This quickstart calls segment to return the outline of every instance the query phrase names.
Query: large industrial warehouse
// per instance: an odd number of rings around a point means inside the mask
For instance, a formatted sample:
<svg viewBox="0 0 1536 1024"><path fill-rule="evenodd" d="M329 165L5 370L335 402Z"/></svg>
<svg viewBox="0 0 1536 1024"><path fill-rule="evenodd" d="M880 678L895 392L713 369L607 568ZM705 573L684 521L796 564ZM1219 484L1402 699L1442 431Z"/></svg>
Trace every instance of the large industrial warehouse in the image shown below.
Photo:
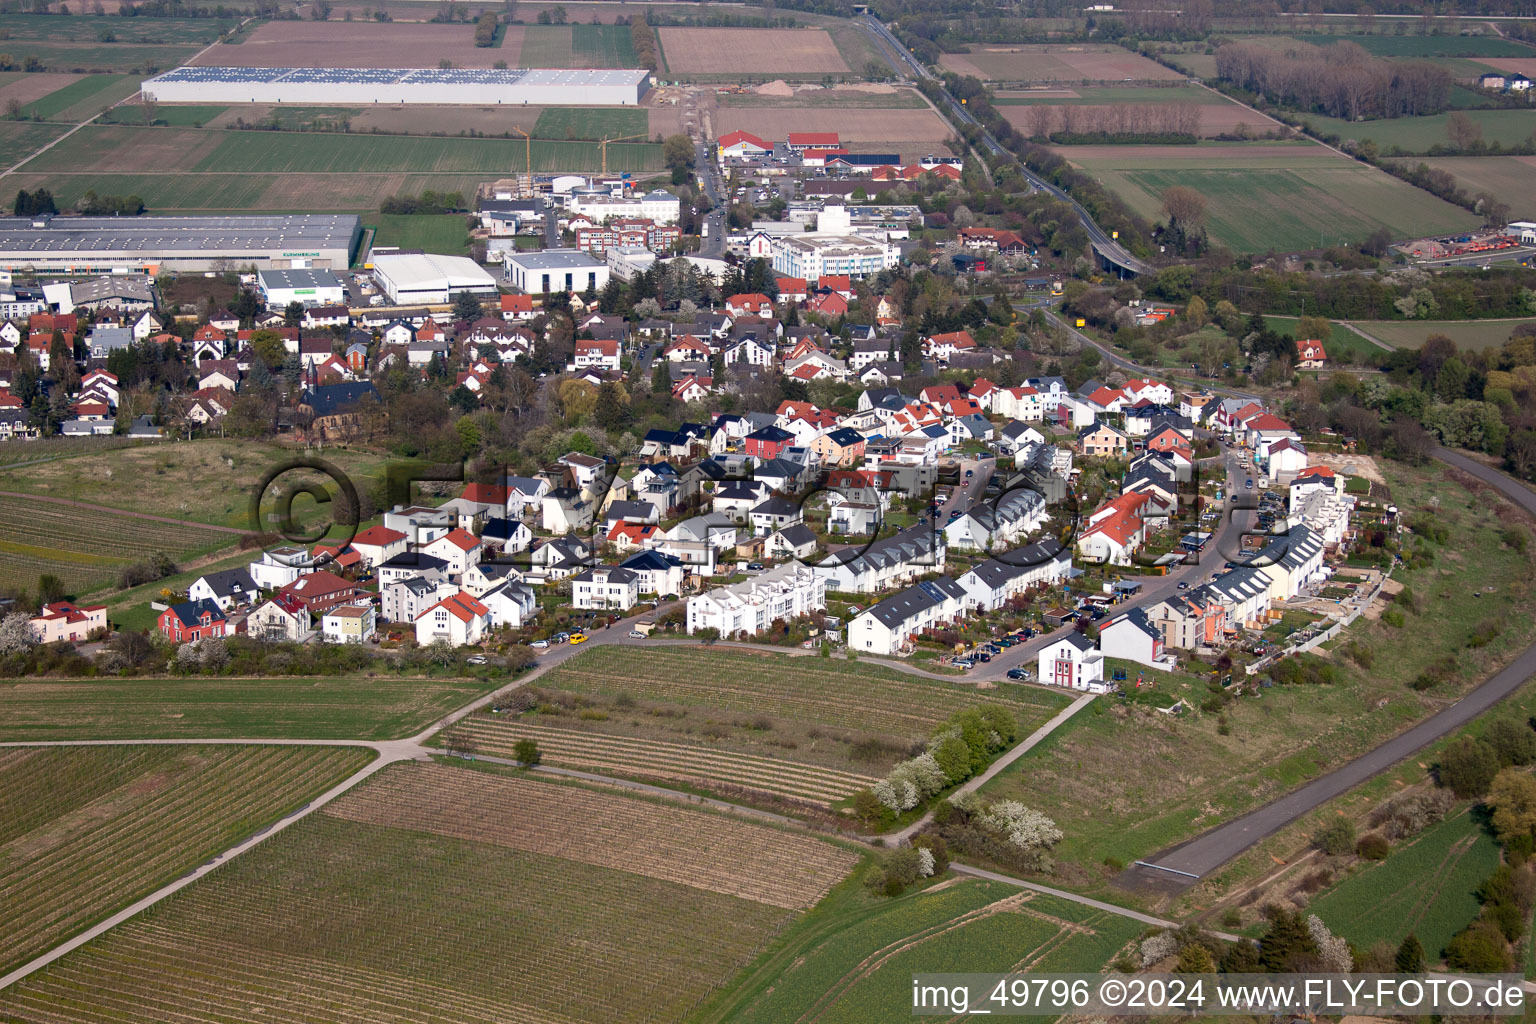
<svg viewBox="0 0 1536 1024"><path fill-rule="evenodd" d="M374 278L389 301L396 305L433 305L450 303L460 294L469 294L482 299L496 297L498 290L495 279L471 259L457 256L409 252L405 253L382 253L375 249L371 256Z"/></svg>
<svg viewBox="0 0 1536 1024"><path fill-rule="evenodd" d="M644 70L562 69L395 69L215 67L185 66L144 81L140 89L145 102L180 103L253 103L323 105L413 104L528 105L638 105L649 85L649 73Z"/></svg>
<svg viewBox="0 0 1536 1024"><path fill-rule="evenodd" d="M0 217L0 269L85 274L108 273L157 273L163 270L211 271L218 270L312 268L347 269L362 234L358 216L285 214L260 216Z"/></svg>

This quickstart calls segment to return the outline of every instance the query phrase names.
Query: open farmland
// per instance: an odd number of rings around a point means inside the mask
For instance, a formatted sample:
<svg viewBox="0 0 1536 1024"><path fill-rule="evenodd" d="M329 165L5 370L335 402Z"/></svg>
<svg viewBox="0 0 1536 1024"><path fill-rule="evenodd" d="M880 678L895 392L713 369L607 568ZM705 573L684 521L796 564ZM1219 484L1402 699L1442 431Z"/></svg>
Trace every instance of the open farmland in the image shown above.
<svg viewBox="0 0 1536 1024"><path fill-rule="evenodd" d="M1507 73L1519 73L1528 76L1536 76L1536 57L1530 56L1530 51L1526 49L1525 56L1515 57L1503 57L1479 61L1489 69Z"/></svg>
<svg viewBox="0 0 1536 1024"><path fill-rule="evenodd" d="M1451 115L1447 113L1414 117L1389 118L1356 122L1310 114L1302 116L1313 131L1319 134L1362 142L1372 140L1385 152L1396 148L1406 153L1425 153L1435 146L1452 147L1446 126ZM1479 126L1485 143L1511 147L1531 142L1536 133L1536 110L1494 110L1484 109L1460 112Z"/></svg>
<svg viewBox="0 0 1536 1024"><path fill-rule="evenodd" d="M24 165L26 174L67 173L125 174L129 173L224 174L294 174L327 175L425 173L446 174L504 174L525 164L525 147L522 139L455 139L451 145L433 138L335 134L232 131L91 125ZM598 169L601 160L597 145L584 142L535 141L532 153L535 171ZM609 167L635 171L653 171L662 168L661 146L650 143L615 143L608 148ZM324 189L323 183L312 178L299 181L300 191Z"/></svg>
<svg viewBox="0 0 1536 1024"><path fill-rule="evenodd" d="M1494 36L1356 34L1338 35L1297 33L1289 38L1299 42L1320 45L1328 45L1335 42L1350 42L1376 56L1411 58L1440 57L1525 57L1531 54L1531 49L1517 41Z"/></svg>
<svg viewBox="0 0 1536 1024"><path fill-rule="evenodd" d="M770 757L709 749L677 743L545 726L522 721L505 723L489 716L475 716L462 727L474 741L475 750L512 757L518 740L531 739L538 743L543 762L641 778L681 782L692 786L761 792L775 798L824 806L846 799L877 782L875 777L810 765L798 765Z"/></svg>
<svg viewBox="0 0 1536 1024"><path fill-rule="evenodd" d="M207 45L232 28L240 20L236 17L214 19L154 17L135 18L6 13L0 15L0 32L4 33L8 51L13 51L19 41L44 40L51 42L99 43L103 34L113 35L118 44Z"/></svg>
<svg viewBox="0 0 1536 1024"><path fill-rule="evenodd" d="M1081 89L1075 98L1027 99L998 105L1008 121L1025 134L1038 137L1057 131L1088 133L1152 133L1175 132L1211 138L1222 136L1255 136L1278 130L1290 135L1291 130L1279 122L1217 94L1195 88L1171 89L1128 89L1123 91L1150 95L1144 100L1115 97L1116 89ZM1081 97L1083 92L1103 99L1094 104Z"/></svg>
<svg viewBox="0 0 1536 1024"><path fill-rule="evenodd" d="M398 25L394 23L287 20L263 22L236 44L219 44L200 56L195 63L206 66L273 67L371 67L436 68L443 59L465 68L491 68L498 59L518 67L515 40L505 40L502 47L475 47L473 23Z"/></svg>
<svg viewBox="0 0 1536 1024"><path fill-rule="evenodd" d="M32 152L63 135L67 129L58 125L42 124L27 122L0 122L0 149L5 151L10 157L0 157L0 164L8 165L19 156Z"/></svg>
<svg viewBox="0 0 1536 1024"><path fill-rule="evenodd" d="M837 847L741 821L622 797L439 766L403 765L385 770L361 789L0 995L0 1015L16 1021L55 1021L59 1014L157 1023L192 1004L206 1017L230 1022L302 1019L310 1024L372 1020L427 1020L471 1024L678 1021L757 954L806 904L841 878L857 858ZM482 800L494 813L475 813Z"/></svg>
<svg viewBox="0 0 1536 1024"><path fill-rule="evenodd" d="M986 81L1027 82L1068 82L1075 83L1176 80L1180 77L1177 72L1118 46L1087 44L990 45L974 44L968 54L942 54L941 66L962 75L970 75Z"/></svg>
<svg viewBox="0 0 1536 1024"><path fill-rule="evenodd" d="M644 649L604 647L591 650L559 666L539 679L539 688L650 701L721 712L801 721L908 741L925 738L928 732L955 712L989 702L1005 705L1017 713L1023 734L1033 730L1066 705L1068 699L1048 690L1008 685L984 691L865 664L729 650L704 650L689 646L662 646Z"/></svg>
<svg viewBox="0 0 1536 1024"><path fill-rule="evenodd" d="M19 61L35 57L48 72L97 73L127 73L146 74L182 65L201 49L201 45L146 45L115 43L77 43L7 40L5 44L9 53Z"/></svg>
<svg viewBox="0 0 1536 1024"><path fill-rule="evenodd" d="M1401 629L1371 618L1360 618L1343 636L1375 653L1370 671L1336 656L1336 686L1275 686L1265 690L1262 701L1241 700L1225 705L1226 736L1216 715L1172 719L1143 707L1093 704L981 788L985 797L1016 799L1052 817L1066 834L1055 851L1060 875L1082 890L1105 885L1104 858L1130 864L1277 798L1417 723L1502 666L1536 636L1535 597L1529 591L1530 558L1502 544L1501 531L1519 515L1483 487L1478 494L1445 477L1441 467L1417 468L1382 460L1378 465L1392 494L1414 514L1434 506L1456 540L1431 565L1400 568L1393 578L1426 597L1435 611ZM1421 694L1404 685L1442 658L1456 664L1452 676ZM1192 680L1158 687L1158 694L1202 700L1206 686ZM1473 633L1490 622L1503 629L1487 646L1469 646ZM1464 596L1480 587L1481 599L1469 602Z"/></svg>
<svg viewBox="0 0 1536 1024"><path fill-rule="evenodd" d="M24 110L29 110L33 104L52 94L69 87L89 77L66 73L42 73L0 72L0 107L14 100L21 104Z"/></svg>
<svg viewBox="0 0 1536 1024"><path fill-rule="evenodd" d="M78 121L99 113L101 109L137 92L139 87L139 79L136 75L101 75L71 76L74 80L26 105L22 110L25 116L58 121Z"/></svg>
<svg viewBox="0 0 1536 1024"><path fill-rule="evenodd" d="M630 68L639 66L633 48L631 29L626 25L573 24L569 25L544 25L510 26L506 30L509 34L516 33L521 37L521 57L512 65L545 68ZM504 51L514 43L510 37L503 45Z"/></svg>
<svg viewBox="0 0 1536 1024"><path fill-rule="evenodd" d="M1536 323L1536 320L1497 320L1425 321L1354 321L1355 325L1368 334L1393 347L1417 349L1432 335L1438 334L1450 337L1460 349L1473 350L1496 348L1504 344L1518 325Z"/></svg>
<svg viewBox="0 0 1536 1024"><path fill-rule="evenodd" d="M374 755L366 749L238 746L118 746L66 748L19 748L0 751L0 892L0 927L8 937L0 957L0 973L43 952L95 920L127 904L272 821L366 764Z"/></svg>
<svg viewBox="0 0 1536 1024"><path fill-rule="evenodd" d="M965 879L876 903L847 901L854 905L812 933L787 935L785 947L744 974L729 993L712 1003L699 1018L700 1022L738 1021L742 1024L776 1024L781 1021L809 1020L880 1024L900 1015L898 981L906 971L1005 970L1017 966L1039 971L1098 972L1141 931L1135 922L1043 894L1024 893L999 883ZM966 966L945 967L966 958Z"/></svg>
<svg viewBox="0 0 1536 1024"><path fill-rule="evenodd" d="M1475 892L1501 862L1497 843L1469 812L1463 811L1395 848L1385 861L1367 865L1316 897L1310 906L1332 930L1363 949L1384 941L1396 947L1410 931L1417 934L1431 960L1438 959L1448 940L1476 917L1480 906Z"/></svg>
<svg viewBox="0 0 1536 1024"><path fill-rule="evenodd" d="M698 28L662 27L659 32L668 68L673 75L714 74L750 75L754 74L815 75L846 72L850 69L828 33L824 29Z"/></svg>
<svg viewBox="0 0 1536 1024"><path fill-rule="evenodd" d="M1408 161L1413 167L1423 162L1434 169L1447 171L1452 174L1461 189L1472 196L1485 191L1498 196L1523 196L1536 195L1536 156L1497 156L1493 157L1444 157Z"/></svg>
<svg viewBox="0 0 1536 1024"><path fill-rule="evenodd" d="M87 739L205 738L388 739L411 735L497 685L481 679L313 676L270 678L195 677L180 679L55 679L0 682L0 740L30 742Z"/></svg>
<svg viewBox="0 0 1536 1024"><path fill-rule="evenodd" d="M1172 185L1190 185L1207 199L1206 226L1213 240L1239 251L1300 250L1363 240L1378 228L1386 228L1396 239L1454 232L1477 226L1478 217L1378 170L1309 143L1240 143L1161 147L1076 146L1059 149L1066 158L1103 182L1143 217L1161 219L1160 195ZM1286 217L1274 217L1274 210L1286 210Z"/></svg>
<svg viewBox="0 0 1536 1024"><path fill-rule="evenodd" d="M74 202L89 189L101 194L136 194L142 198L151 213L249 213L265 211L300 212L364 212L377 209L384 198L402 193L417 194L424 190L457 191L470 196L477 184L485 180L485 174L413 175L409 174L337 174L309 177L274 174L229 174L189 175L175 172L162 174L74 174L12 175L16 188L49 188L61 207Z"/></svg>
<svg viewBox="0 0 1536 1024"><path fill-rule="evenodd" d="M174 559L227 546L237 539L233 534L192 525L164 523L97 509L84 510L64 504L0 495L0 585L34 591L41 574L58 576L70 593L84 593L113 581L121 569L162 551Z"/></svg>
<svg viewBox="0 0 1536 1024"><path fill-rule="evenodd" d="M933 110L817 107L805 108L733 107L719 108L714 115L718 133L722 135L735 130L744 130L768 140L783 140L789 132L837 132L844 143L893 142L932 146L954 135L952 130Z"/></svg>
<svg viewBox="0 0 1536 1024"><path fill-rule="evenodd" d="M648 111L637 108L604 108L550 107L539 114L532 133L536 138L553 140L566 139L595 140L605 138L631 138L638 135L643 140L648 134Z"/></svg>

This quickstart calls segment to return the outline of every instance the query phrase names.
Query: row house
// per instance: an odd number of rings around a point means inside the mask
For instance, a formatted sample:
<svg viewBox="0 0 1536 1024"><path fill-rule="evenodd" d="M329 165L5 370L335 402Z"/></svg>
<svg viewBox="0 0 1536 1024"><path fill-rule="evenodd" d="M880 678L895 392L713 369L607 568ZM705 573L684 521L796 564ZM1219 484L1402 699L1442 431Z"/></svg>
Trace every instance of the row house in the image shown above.
<svg viewBox="0 0 1536 1024"><path fill-rule="evenodd" d="M826 579L802 565L790 562L738 583L713 589L691 597L687 602L686 621L687 631L691 634L707 629L716 629L722 637L759 635L777 622L785 622L826 609Z"/></svg>
<svg viewBox="0 0 1536 1024"><path fill-rule="evenodd" d="M956 582L964 589L966 608L982 611L996 611L1010 600L1037 586L1052 586L1067 579L1071 570L1071 551L1054 538L1049 538L989 559L958 577Z"/></svg>
<svg viewBox="0 0 1536 1024"><path fill-rule="evenodd" d="M963 617L967 592L955 580L941 576L935 579L923 582L885 599L856 616L849 625L847 643L851 651L889 656L897 654L911 646L913 638L924 632L950 624Z"/></svg>
<svg viewBox="0 0 1536 1024"><path fill-rule="evenodd" d="M1004 492L994 501L977 503L942 528L948 546L958 550L985 551L997 549L1013 543L1041 526L1046 516L1044 497L1034 491L1017 489Z"/></svg>
<svg viewBox="0 0 1536 1024"><path fill-rule="evenodd" d="M830 589L845 593L875 593L929 574L942 573L945 564L946 544L943 534L928 526L919 525L875 542L855 556L844 561L835 557L813 567L813 571L824 576Z"/></svg>

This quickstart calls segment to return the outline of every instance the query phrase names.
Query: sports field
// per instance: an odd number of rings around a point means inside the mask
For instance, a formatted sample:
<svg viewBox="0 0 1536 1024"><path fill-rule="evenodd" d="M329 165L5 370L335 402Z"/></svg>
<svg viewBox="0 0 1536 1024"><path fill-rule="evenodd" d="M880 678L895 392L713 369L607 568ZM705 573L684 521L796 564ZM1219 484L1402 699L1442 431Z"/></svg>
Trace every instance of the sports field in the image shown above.
<svg viewBox="0 0 1536 1024"><path fill-rule="evenodd" d="M639 66L633 49L631 29L627 26L611 25L575 24L563 26L513 26L506 29L510 36L514 32L521 36L520 55L513 62L513 66L560 68L629 68ZM510 37L503 45L504 59L506 49L514 43Z"/></svg>
<svg viewBox="0 0 1536 1024"><path fill-rule="evenodd" d="M1317 133L1361 142L1370 139L1385 151L1395 147L1407 153L1423 153L1435 146L1451 147L1446 125L1451 115L1447 114L1394 118L1355 122L1309 114L1303 118ZM1509 147L1531 142L1536 136L1536 110L1482 110L1461 111L1481 128L1483 141Z"/></svg>
<svg viewBox="0 0 1536 1024"><path fill-rule="evenodd" d="M850 69L829 34L824 29L692 28L664 27L658 33L672 74L820 74L846 72Z"/></svg>
<svg viewBox="0 0 1536 1024"><path fill-rule="evenodd" d="M212 738L389 739L413 734L453 709L464 705L497 684L475 679L368 678L295 676L270 679L221 678L36 680L0 682L0 741L47 741L81 739Z"/></svg>
<svg viewBox="0 0 1536 1024"><path fill-rule="evenodd" d="M625 1024L681 1020L853 867L857 856L820 840L696 811L457 767L411 764L387 768L368 783L149 911L0 994L0 1015L21 1022L109 1014L116 1021L162 1022L170 1009L196 1005L203 1016L233 1022L299 1017L314 1024L368 1020Z"/></svg>
<svg viewBox="0 0 1536 1024"><path fill-rule="evenodd" d="M1474 215L1375 169L1309 143L1217 144L1171 147L1064 146L1059 152L1119 194L1134 210L1150 219L1161 219L1160 195L1173 184L1193 187L1207 198L1206 224L1213 240L1239 251L1302 250L1360 241L1385 226L1397 239L1470 229L1480 222ZM1274 210L1286 210L1286 217L1274 217Z"/></svg>
<svg viewBox="0 0 1536 1024"><path fill-rule="evenodd" d="M356 748L230 746L146 746L22 748L0 751L0 890L8 894L0 904L0 926L7 938L0 950L0 973L36 956L99 918L126 905L295 808L372 760L373 752Z"/></svg>
<svg viewBox="0 0 1536 1024"><path fill-rule="evenodd" d="M1423 162L1432 168L1450 172L1468 195L1474 196L1485 191L1501 197L1536 195L1536 156L1499 156L1495 157L1443 157L1407 161L1413 167Z"/></svg>
<svg viewBox="0 0 1536 1024"><path fill-rule="evenodd" d="M1479 905L1475 892L1500 863L1498 844L1465 810L1395 847L1386 860L1365 866L1317 896L1310 906L1335 932L1363 949L1383 941L1395 947L1411 932L1417 934L1430 960L1438 959L1446 943L1477 916Z"/></svg>
<svg viewBox="0 0 1536 1024"><path fill-rule="evenodd" d="M971 75L983 80L1015 82L1063 82L1074 83L1175 80L1180 77L1178 73L1153 61L1113 45L1081 44L996 45L972 44L970 54L942 54L940 62L943 67L962 75Z"/></svg>
<svg viewBox="0 0 1536 1024"><path fill-rule="evenodd" d="M1420 348L1430 335L1439 334L1449 337L1462 349L1479 350L1499 347L1507 341L1515 328L1523 323L1532 323L1536 320L1499 320L1427 321L1356 321L1360 329L1396 348Z"/></svg>

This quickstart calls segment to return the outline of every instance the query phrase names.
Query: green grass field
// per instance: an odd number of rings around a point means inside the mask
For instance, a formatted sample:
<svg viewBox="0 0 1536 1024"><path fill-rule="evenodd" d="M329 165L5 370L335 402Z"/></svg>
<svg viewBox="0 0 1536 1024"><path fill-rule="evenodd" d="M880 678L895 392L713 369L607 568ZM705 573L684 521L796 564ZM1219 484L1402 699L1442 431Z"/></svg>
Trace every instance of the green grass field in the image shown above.
<svg viewBox="0 0 1536 1024"><path fill-rule="evenodd" d="M476 679L443 679L292 676L273 679L196 678L0 681L0 741L49 741L71 739L222 738L385 739L409 735L498 684Z"/></svg>
<svg viewBox="0 0 1536 1024"><path fill-rule="evenodd" d="M17 157L35 150L61 136L67 129L58 125L21 122L0 121L0 149Z"/></svg>
<svg viewBox="0 0 1536 1024"><path fill-rule="evenodd" d="M1365 332L1396 348L1419 348L1430 335L1441 334L1451 338L1461 349L1476 350L1500 347L1507 340L1517 325L1534 321L1506 320L1486 320L1482 321L1358 321L1357 325Z"/></svg>
<svg viewBox="0 0 1536 1024"><path fill-rule="evenodd" d="M1417 117L1407 117L1355 122L1309 114L1303 117L1314 132L1359 141L1371 140L1384 150L1398 149L1407 153L1423 153L1435 146L1450 146L1446 123L1451 115L1447 113ZM1536 130L1536 110L1494 110L1484 109L1461 112L1481 126L1484 142L1512 146L1530 142Z"/></svg>
<svg viewBox="0 0 1536 1024"><path fill-rule="evenodd" d="M71 108L95 106L94 114L103 106L137 90L139 80L135 76L123 75L89 75L50 93L23 108L23 113L29 117L36 117L46 120L71 120L67 113ZM127 82L127 93L117 88Z"/></svg>
<svg viewBox="0 0 1536 1024"><path fill-rule="evenodd" d="M372 245L397 246L404 248L418 248L429 252L460 254L467 253L469 237L463 214L445 214L441 215L377 215L369 218L377 229Z"/></svg>
<svg viewBox="0 0 1536 1024"><path fill-rule="evenodd" d="M228 110L228 106L208 105L156 105L154 119L172 127L199 128ZM104 115L101 123L139 125L144 123L144 108L139 106L119 106Z"/></svg>
<svg viewBox="0 0 1536 1024"><path fill-rule="evenodd" d="M783 107L806 108L831 107L838 108L905 109L926 109L927 105L920 94L910 89L900 89L892 94L833 89L798 93L792 97L782 97L752 93L717 93L717 104L722 107Z"/></svg>
<svg viewBox="0 0 1536 1024"><path fill-rule="evenodd" d="M1356 44L1376 56L1413 58L1424 57L1530 57L1535 50L1516 41L1492 36L1355 34L1341 35L1327 35L1296 34L1290 37L1298 41L1315 45L1328 45L1334 42L1345 41Z"/></svg>
<svg viewBox="0 0 1536 1024"><path fill-rule="evenodd" d="M1486 191L1497 196L1536 194L1536 157L1495 156L1491 157L1442 157L1405 161L1410 165L1426 164L1432 168L1448 171L1455 177L1462 190L1472 197Z"/></svg>
<svg viewBox="0 0 1536 1024"><path fill-rule="evenodd" d="M206 45L234 26L239 19L172 18L156 17L126 18L115 16L80 16L0 13L0 29L8 43L20 40L34 40L56 42L98 42L102 33L112 33L120 43L181 45L195 43Z"/></svg>
<svg viewBox="0 0 1536 1024"><path fill-rule="evenodd" d="M880 1023L901 1013L897 980L911 970L1005 970L1044 954L1031 970L1097 972L1141 931L1135 922L1045 895L1027 894L998 883L967 879L942 887L908 894L894 900L876 900L861 892L836 890L696 1018L700 1024L729 1020L749 1024L808 1019ZM952 968L934 965L958 957L974 957L978 966Z"/></svg>
<svg viewBox="0 0 1536 1024"><path fill-rule="evenodd" d="M145 45L130 43L75 43L13 39L5 41L6 50L20 63L29 58L37 58L48 71L86 73L156 73L182 64L201 49L202 45Z"/></svg>
<svg viewBox="0 0 1536 1024"><path fill-rule="evenodd" d="M450 143L434 138L335 134L205 130L91 125L24 166L27 174L55 172L126 174L134 171L168 173L312 174L401 173L503 174L525 163L525 143L519 139L455 139ZM601 163L598 145L586 142L536 141L533 145L534 171L599 169ZM649 143L615 143L608 147L609 169L645 172L662 169L661 146ZM316 181L305 181L304 188L323 190Z"/></svg>
<svg viewBox="0 0 1536 1024"><path fill-rule="evenodd" d="M527 25L524 30L519 66L561 68L628 68L638 66L632 44L631 29L626 25L597 25L578 23L565 26Z"/></svg>
<svg viewBox="0 0 1536 1024"><path fill-rule="evenodd" d="M1439 551L1433 564L1398 570L1395 577L1428 602L1422 622L1410 620L1402 630L1362 618L1344 635L1375 652L1370 671L1336 654L1339 686L1274 687L1225 706L1226 736L1217 715L1198 711L1175 719L1108 700L1097 701L982 788L985 796L1018 799L1054 818L1066 834L1056 851L1060 876L1082 889L1102 889L1115 871L1104 866L1105 857L1127 865L1278 797L1424 718L1431 708L1405 684L1438 660L1452 654L1458 671L1427 693L1450 701L1504 663L1536 636L1526 584L1530 560L1501 545L1502 505L1444 478L1437 468L1419 469L1384 460L1378 462L1405 514L1414 514L1435 500L1454 541ZM1486 647L1470 648L1465 644L1484 621L1503 623L1503 631ZM1197 704L1208 696L1207 687L1192 685L1169 690ZM1464 599L1473 587L1490 588L1476 602Z"/></svg>
<svg viewBox="0 0 1536 1024"><path fill-rule="evenodd" d="M1372 167L1335 155L1313 144L1238 143L1177 147L1070 147L1059 151L1112 189L1139 213L1153 220L1161 216L1159 196L1172 185L1187 185L1201 192L1208 202L1206 225L1213 239L1238 251L1302 250L1361 241L1383 226L1399 239L1468 229L1480 223L1475 216ZM1288 211L1285 217L1272 216L1277 209Z"/></svg>
<svg viewBox="0 0 1536 1024"><path fill-rule="evenodd" d="M1373 344L1365 338L1341 324L1334 321L1330 336L1322 339L1325 351L1331 360L1348 354L1354 360L1379 360L1388 355L1388 351ZM1298 317L1266 316L1266 323L1277 333L1295 336Z"/></svg>
<svg viewBox="0 0 1536 1024"><path fill-rule="evenodd" d="M593 140L605 138L630 138L638 135L643 142L646 135L648 122L646 111L638 108L604 108L548 107L541 112L532 132L536 139L557 140Z"/></svg>
<svg viewBox="0 0 1536 1024"><path fill-rule="evenodd" d="M365 765L375 754L359 748L228 746L118 746L0 750L0 885L8 894L0 906L0 925L8 937L0 957L0 972L17 966L251 834Z"/></svg>
<svg viewBox="0 0 1536 1024"><path fill-rule="evenodd" d="M1480 907L1475 892L1499 864L1499 850L1495 841L1470 813L1461 812L1395 848L1386 860L1364 867L1316 897L1310 907L1332 930L1363 949L1382 941L1396 947L1410 931L1417 934L1431 960L1437 959L1449 939L1474 919Z"/></svg>
<svg viewBox="0 0 1536 1024"><path fill-rule="evenodd" d="M363 786L122 926L0 994L0 1015L17 1022L108 1014L116 1020L160 1023L171 1006L197 1005L203 1016L229 1018L248 1014L251 1007L317 1024L359 1020L428 1020L475 1024L514 1021L613 1024L684 1020L703 999L753 959L798 912L753 894L778 871L831 885L857 856L814 839L718 816L579 789L503 778L465 768L409 765L386 769ZM427 782L498 802L495 815L481 820L460 800L437 801ZM414 782L404 814L378 801ZM504 799L510 795L537 795L538 812ZM625 826L647 833L647 843L628 848ZM578 839L602 836L609 849Z"/></svg>
<svg viewBox="0 0 1536 1024"><path fill-rule="evenodd" d="M374 217L383 199L396 194L418 194L427 189L472 195L476 186L485 179L485 174L340 174L303 177L284 174L250 174L228 173L193 175L177 172L153 174L46 173L11 176L17 188L49 187L62 209L92 188L99 194L139 194L150 212L247 213L258 211L302 212L321 211L353 212Z"/></svg>

